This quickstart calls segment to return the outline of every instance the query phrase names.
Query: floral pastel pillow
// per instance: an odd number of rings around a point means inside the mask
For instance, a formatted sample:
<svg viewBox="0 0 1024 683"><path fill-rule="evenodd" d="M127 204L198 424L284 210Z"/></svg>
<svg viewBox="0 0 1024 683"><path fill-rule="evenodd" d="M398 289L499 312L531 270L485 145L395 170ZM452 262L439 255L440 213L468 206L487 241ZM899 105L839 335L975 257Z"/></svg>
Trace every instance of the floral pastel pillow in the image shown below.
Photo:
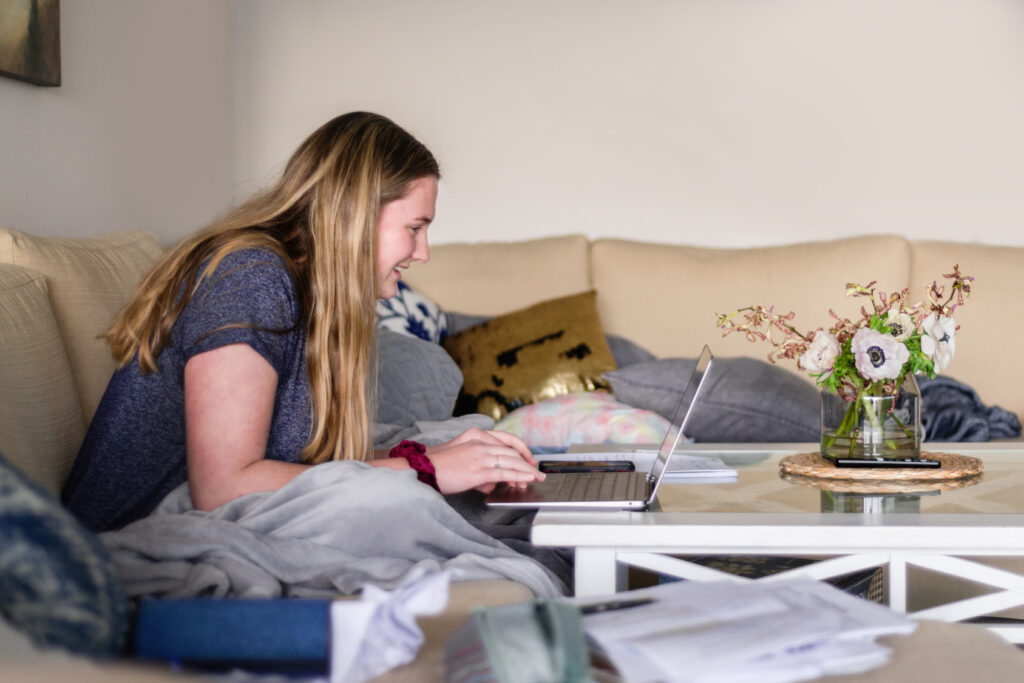
<svg viewBox="0 0 1024 683"><path fill-rule="evenodd" d="M635 408L615 400L614 396L602 391L573 393L541 401L514 410L496 424L496 429L506 431L520 437L531 447L562 448L581 443L662 443L670 423L663 417L651 411Z"/></svg>
<svg viewBox="0 0 1024 683"><path fill-rule="evenodd" d="M399 333L417 337L438 344L447 337L448 323L447 315L436 302L417 292L400 280L396 295L388 299L378 299L377 310L378 325Z"/></svg>

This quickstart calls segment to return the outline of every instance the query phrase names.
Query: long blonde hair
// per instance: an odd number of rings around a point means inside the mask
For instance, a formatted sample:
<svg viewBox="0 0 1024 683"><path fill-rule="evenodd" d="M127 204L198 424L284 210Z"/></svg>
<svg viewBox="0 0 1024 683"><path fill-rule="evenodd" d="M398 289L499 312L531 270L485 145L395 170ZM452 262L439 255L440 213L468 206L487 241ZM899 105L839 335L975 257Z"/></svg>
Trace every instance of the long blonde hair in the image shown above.
<svg viewBox="0 0 1024 683"><path fill-rule="evenodd" d="M381 207L405 195L413 181L425 177L441 177L436 160L425 146L389 119L375 114L357 112L335 117L308 137L292 156L277 183L243 203L199 233L183 241L160 260L105 335L116 359L124 366L137 356L142 373L158 372L157 357L169 343L173 325L203 279L211 275L225 256L240 249L263 248L282 256L293 277L306 334L312 425L310 437L300 456L304 462L317 463L332 459L366 459L371 452L376 360L374 336L377 289L377 233Z"/></svg>

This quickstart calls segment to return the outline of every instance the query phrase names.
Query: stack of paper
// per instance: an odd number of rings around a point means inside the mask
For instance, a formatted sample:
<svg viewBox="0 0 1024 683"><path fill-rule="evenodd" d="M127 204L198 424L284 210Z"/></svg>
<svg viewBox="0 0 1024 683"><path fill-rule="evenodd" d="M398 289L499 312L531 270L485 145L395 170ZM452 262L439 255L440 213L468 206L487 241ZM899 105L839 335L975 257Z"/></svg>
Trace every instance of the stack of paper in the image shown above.
<svg viewBox="0 0 1024 683"><path fill-rule="evenodd" d="M727 467L720 458L711 456L701 456L676 454L671 459L664 479L665 483L678 483L693 480L697 480L707 483L711 480L735 480L738 472L733 468Z"/></svg>
<svg viewBox="0 0 1024 683"><path fill-rule="evenodd" d="M670 681L702 683L782 683L809 679L824 675L854 673L877 667L886 661L891 651L873 640L880 635L912 633L915 623L883 606L849 595L827 584L806 579L765 582L677 582L608 597L609 605L622 604L623 599L652 598L648 604L621 609L611 608L583 616L583 625L588 636L600 647L627 683ZM577 600L581 606L604 602L592 598Z"/></svg>

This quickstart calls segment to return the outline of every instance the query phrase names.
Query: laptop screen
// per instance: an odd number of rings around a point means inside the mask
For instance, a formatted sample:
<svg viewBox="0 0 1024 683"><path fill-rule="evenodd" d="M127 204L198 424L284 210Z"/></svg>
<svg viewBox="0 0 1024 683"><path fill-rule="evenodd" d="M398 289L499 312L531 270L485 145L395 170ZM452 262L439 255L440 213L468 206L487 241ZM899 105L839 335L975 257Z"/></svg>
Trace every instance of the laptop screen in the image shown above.
<svg viewBox="0 0 1024 683"><path fill-rule="evenodd" d="M703 382L712 361L712 355L710 349L705 344L688 381L682 392L679 402L672 416L670 429L662 443L650 474L653 478L653 485L648 499L653 502L658 487L669 464L672 455L683 438L687 422L691 416L697 394ZM678 429L673 435L673 428L678 424Z"/></svg>

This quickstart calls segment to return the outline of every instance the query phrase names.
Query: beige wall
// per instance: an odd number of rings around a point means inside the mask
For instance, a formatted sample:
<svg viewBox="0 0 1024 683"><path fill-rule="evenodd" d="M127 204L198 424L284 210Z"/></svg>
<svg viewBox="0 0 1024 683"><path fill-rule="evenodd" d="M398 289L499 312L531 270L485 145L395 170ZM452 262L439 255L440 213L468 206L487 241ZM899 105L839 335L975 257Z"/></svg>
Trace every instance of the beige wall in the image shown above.
<svg viewBox="0 0 1024 683"><path fill-rule="evenodd" d="M388 114L423 138L439 155L445 172L434 242L520 238L567 232L736 247L887 231L913 237L1024 245L1024 3L1014 0L495 0L236 1L236 178L243 193L275 171L302 137L335 113L364 108Z"/></svg>
<svg viewBox="0 0 1024 683"><path fill-rule="evenodd" d="M231 10L228 0L66 0L61 3L62 86L44 88L0 77L0 225L44 235L89 235L116 229L147 229L169 242L195 229L226 208L233 199L232 157Z"/></svg>
<svg viewBox="0 0 1024 683"><path fill-rule="evenodd" d="M422 137L439 155L445 172L434 242L523 238L570 232L704 245L741 246L884 232L915 238L964 239L997 244L1024 245L1024 3L1015 0L498 0L293 0L71 0L62 3L63 87L47 89L0 77L0 224L43 234L88 234L118 228L149 228L168 243L195 229L274 174L301 138L333 114L359 108L385 112Z"/></svg>

